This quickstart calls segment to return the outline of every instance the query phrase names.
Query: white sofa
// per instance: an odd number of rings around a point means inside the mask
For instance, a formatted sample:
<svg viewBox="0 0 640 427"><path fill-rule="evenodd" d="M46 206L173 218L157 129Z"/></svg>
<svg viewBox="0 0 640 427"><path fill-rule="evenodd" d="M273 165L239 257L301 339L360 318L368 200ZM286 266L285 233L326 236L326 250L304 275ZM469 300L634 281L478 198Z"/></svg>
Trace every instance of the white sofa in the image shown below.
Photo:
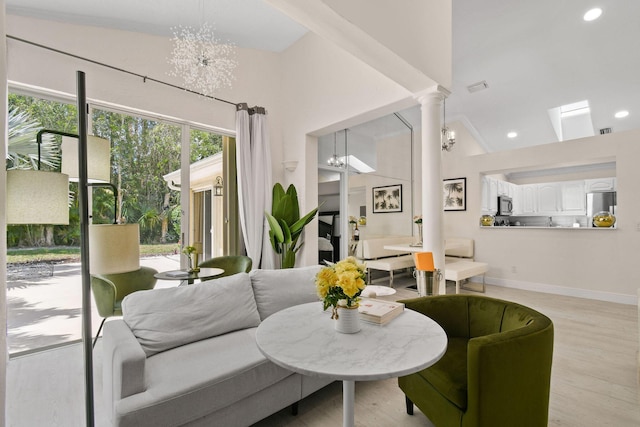
<svg viewBox="0 0 640 427"><path fill-rule="evenodd" d="M290 405L296 405L298 401L331 382L326 379L296 374L272 363L259 350L255 341L255 331L260 322L273 313L289 306L318 300L313 282L319 266L284 270L256 270L189 286L136 292L126 297L123 302L123 318L109 321L105 324L103 340L103 384L105 401L114 426L248 426Z"/></svg>
<svg viewBox="0 0 640 427"><path fill-rule="evenodd" d="M390 276L390 286L393 288L394 270L411 268L415 266L414 257L408 252L403 253L393 250L384 249L384 246L391 245L398 245L411 244L415 243L416 238L411 236L385 236L383 237L373 237L360 240L357 246L355 256L366 264L368 279L368 283L371 283L370 274L370 270L379 270L388 271Z"/></svg>

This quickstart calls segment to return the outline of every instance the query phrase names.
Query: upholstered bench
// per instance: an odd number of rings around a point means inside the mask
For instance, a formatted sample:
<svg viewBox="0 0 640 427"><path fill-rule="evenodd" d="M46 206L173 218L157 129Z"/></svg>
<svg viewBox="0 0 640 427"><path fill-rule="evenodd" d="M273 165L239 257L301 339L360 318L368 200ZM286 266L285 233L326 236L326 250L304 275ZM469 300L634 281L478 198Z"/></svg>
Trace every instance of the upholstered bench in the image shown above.
<svg viewBox="0 0 640 427"><path fill-rule="evenodd" d="M360 240L356 249L356 257L366 264L367 269L368 283L371 283L370 270L380 270L389 272L390 282L390 286L393 287L394 271L398 270L411 268L415 266L413 255L408 253L401 253L397 251L384 249L384 246L391 245L398 245L415 243L416 238L411 236L404 236L392 237L386 236Z"/></svg>
<svg viewBox="0 0 640 427"><path fill-rule="evenodd" d="M485 285L484 276L488 269L488 263L460 260L458 261L445 262L445 279L447 280L454 281L456 286L456 294L460 293L460 283L461 281L475 276L482 275L482 292L485 292Z"/></svg>
<svg viewBox="0 0 640 427"><path fill-rule="evenodd" d="M475 276L482 275L482 285L481 292L485 292L485 286L484 275L488 270L488 264L474 261L474 243L473 239L455 237L446 239L445 246L450 249L445 249L445 280L454 281L456 286L456 294L460 293L460 282Z"/></svg>

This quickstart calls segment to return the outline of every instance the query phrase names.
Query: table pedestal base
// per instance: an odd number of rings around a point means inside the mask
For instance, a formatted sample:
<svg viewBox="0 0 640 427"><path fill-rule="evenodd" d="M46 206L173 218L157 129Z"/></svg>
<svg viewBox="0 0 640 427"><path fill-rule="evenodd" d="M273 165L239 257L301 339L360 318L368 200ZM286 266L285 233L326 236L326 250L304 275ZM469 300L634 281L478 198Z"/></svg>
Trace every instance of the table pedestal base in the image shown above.
<svg viewBox="0 0 640 427"><path fill-rule="evenodd" d="M355 405L355 381L343 380L343 427L355 427L355 415L354 411Z"/></svg>

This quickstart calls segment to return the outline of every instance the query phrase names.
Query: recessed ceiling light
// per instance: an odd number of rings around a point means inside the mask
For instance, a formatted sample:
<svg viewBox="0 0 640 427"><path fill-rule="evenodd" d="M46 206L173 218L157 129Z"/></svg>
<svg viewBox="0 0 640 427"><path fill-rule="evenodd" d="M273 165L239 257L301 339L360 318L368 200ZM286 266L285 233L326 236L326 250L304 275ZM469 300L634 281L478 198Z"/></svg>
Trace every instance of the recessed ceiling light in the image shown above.
<svg viewBox="0 0 640 427"><path fill-rule="evenodd" d="M623 111L616 112L614 116L616 117L614 118L623 118L628 116L629 114L629 112L625 110L621 110Z"/></svg>
<svg viewBox="0 0 640 427"><path fill-rule="evenodd" d="M507 134L507 137L512 139L517 137L518 136L517 132L512 131Z"/></svg>
<svg viewBox="0 0 640 427"><path fill-rule="evenodd" d="M584 14L583 19L588 22L591 21L595 20L600 17L602 13L602 9L598 8L593 8L588 11Z"/></svg>

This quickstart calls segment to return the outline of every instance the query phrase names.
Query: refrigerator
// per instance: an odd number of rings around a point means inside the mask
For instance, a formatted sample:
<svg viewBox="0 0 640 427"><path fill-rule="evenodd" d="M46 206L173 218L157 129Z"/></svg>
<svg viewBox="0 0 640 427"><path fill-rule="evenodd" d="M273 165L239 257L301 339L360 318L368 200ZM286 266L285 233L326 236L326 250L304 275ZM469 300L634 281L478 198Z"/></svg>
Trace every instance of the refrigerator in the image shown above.
<svg viewBox="0 0 640 427"><path fill-rule="evenodd" d="M616 197L616 191L609 191L607 192L595 192L587 193L586 196L587 216L591 219L596 213L603 211L607 211L615 215L617 202Z"/></svg>

